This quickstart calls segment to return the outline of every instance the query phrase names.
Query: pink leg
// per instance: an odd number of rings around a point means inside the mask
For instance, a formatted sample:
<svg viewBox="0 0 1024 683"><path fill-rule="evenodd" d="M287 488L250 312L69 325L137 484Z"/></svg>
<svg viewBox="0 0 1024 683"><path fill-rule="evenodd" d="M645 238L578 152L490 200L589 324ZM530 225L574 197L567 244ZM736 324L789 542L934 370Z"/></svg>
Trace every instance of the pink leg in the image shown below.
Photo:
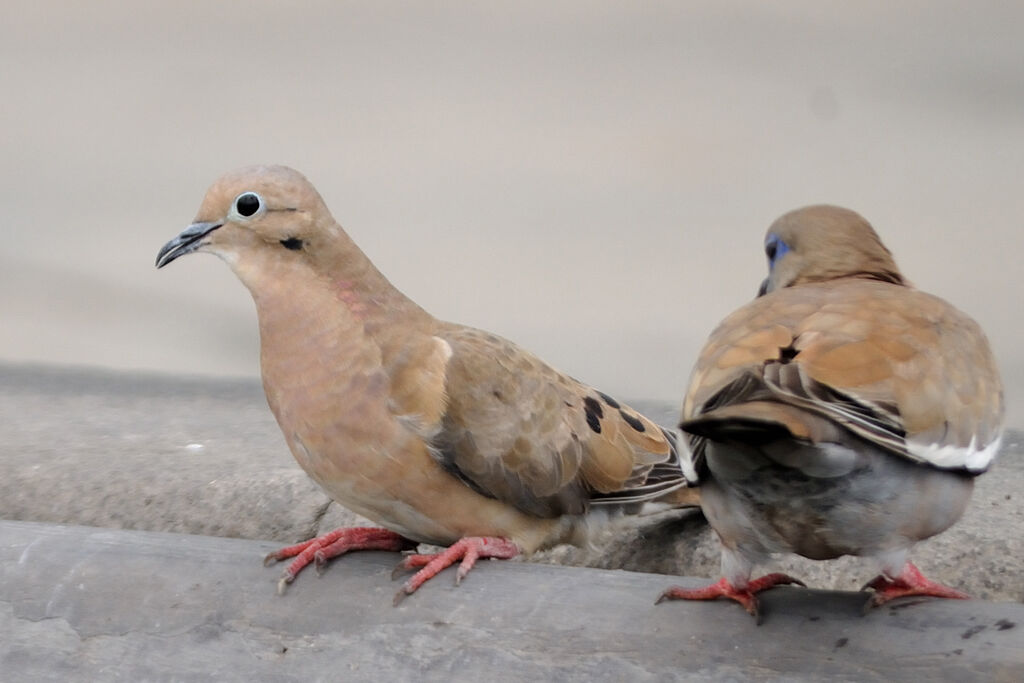
<svg viewBox="0 0 1024 683"><path fill-rule="evenodd" d="M395 606L407 595L412 594L424 583L435 576L441 571L461 559L456 575L456 586L467 575L479 558L510 559L520 554L520 548L507 539L495 537L464 537L445 550L436 554L408 554L396 567L393 573L393 579L403 571L420 568L418 572L408 579L394 599Z"/></svg>
<svg viewBox="0 0 1024 683"><path fill-rule="evenodd" d="M315 561L318 573L322 573L323 568L327 560L353 550L381 550L398 551L415 547L415 543L394 532L379 528L358 527L354 528L340 528L305 542L284 548L268 554L263 561L265 565L291 557L296 557L284 571L278 585L278 594L282 593L287 585L293 581L300 571L308 565L311 561Z"/></svg>
<svg viewBox="0 0 1024 683"><path fill-rule="evenodd" d="M889 578L881 574L863 587L874 589L875 593L865 606L865 611L883 604L897 598L909 596L929 596L953 599L969 599L968 595L947 586L927 579L913 563L907 562L897 577Z"/></svg>
<svg viewBox="0 0 1024 683"><path fill-rule="evenodd" d="M660 603L665 600L711 600L723 597L734 600L744 607L748 613L759 619L757 593L779 585L792 584L804 586L804 582L782 573L772 573L751 581L744 589L737 589L724 577L716 583L701 588L687 589L680 587L672 587L666 590L658 599L655 604Z"/></svg>

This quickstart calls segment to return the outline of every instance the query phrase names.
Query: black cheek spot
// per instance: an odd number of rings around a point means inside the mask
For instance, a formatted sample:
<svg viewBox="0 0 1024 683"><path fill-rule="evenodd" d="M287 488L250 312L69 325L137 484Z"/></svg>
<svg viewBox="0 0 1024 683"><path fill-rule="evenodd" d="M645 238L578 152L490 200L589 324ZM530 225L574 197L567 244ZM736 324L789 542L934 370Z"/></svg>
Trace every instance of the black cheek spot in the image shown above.
<svg viewBox="0 0 1024 683"><path fill-rule="evenodd" d="M588 409L585 412L587 422L592 431L598 434L602 432L601 425L599 419L595 413Z"/></svg>
<svg viewBox="0 0 1024 683"><path fill-rule="evenodd" d="M638 432L645 432L645 425L638 419L628 414L620 409L619 412L623 420L633 429Z"/></svg>
<svg viewBox="0 0 1024 683"><path fill-rule="evenodd" d="M605 403L609 406L614 409L618 409L622 406L614 399L606 394L602 392L598 391L598 394Z"/></svg>
<svg viewBox="0 0 1024 683"><path fill-rule="evenodd" d="M584 404L587 411L595 414L597 418L603 418L604 416L602 407L598 401L593 398L588 396L589 397L584 398Z"/></svg>
<svg viewBox="0 0 1024 683"><path fill-rule="evenodd" d="M294 237L290 237L279 242L286 248L290 250L300 250L303 246L303 242L301 239Z"/></svg>

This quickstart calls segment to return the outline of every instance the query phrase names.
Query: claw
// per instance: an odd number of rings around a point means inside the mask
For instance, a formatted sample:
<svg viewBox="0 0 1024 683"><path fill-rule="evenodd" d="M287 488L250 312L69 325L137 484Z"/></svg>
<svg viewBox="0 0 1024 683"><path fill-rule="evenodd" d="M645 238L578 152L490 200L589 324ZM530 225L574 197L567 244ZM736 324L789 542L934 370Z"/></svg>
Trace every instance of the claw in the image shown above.
<svg viewBox="0 0 1024 683"><path fill-rule="evenodd" d="M406 573L410 569L405 566L404 561L400 561L393 569L391 575L391 580L393 581L398 579L402 574Z"/></svg>
<svg viewBox="0 0 1024 683"><path fill-rule="evenodd" d="M412 594L404 587L395 594L393 601L393 607L397 607L404 599L407 595Z"/></svg>
<svg viewBox="0 0 1024 683"><path fill-rule="evenodd" d="M326 566L328 562L328 559L325 555L322 549L314 553L313 560L315 570L318 576L322 576L326 570Z"/></svg>
<svg viewBox="0 0 1024 683"><path fill-rule="evenodd" d="M405 573L415 570L428 564L436 556L431 554L408 554L392 569L391 579L395 580Z"/></svg>
<svg viewBox="0 0 1024 683"><path fill-rule="evenodd" d="M442 553L434 554L420 554L412 553L404 556L400 562L393 569L391 577L393 581L406 572L418 569L427 565L436 557Z"/></svg>

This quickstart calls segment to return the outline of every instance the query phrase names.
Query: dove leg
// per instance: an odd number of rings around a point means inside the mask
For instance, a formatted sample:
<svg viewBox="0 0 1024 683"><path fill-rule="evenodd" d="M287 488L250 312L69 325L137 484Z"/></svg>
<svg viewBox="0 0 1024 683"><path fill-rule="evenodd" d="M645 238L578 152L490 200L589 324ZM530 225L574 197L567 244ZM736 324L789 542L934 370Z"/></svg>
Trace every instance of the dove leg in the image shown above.
<svg viewBox="0 0 1024 683"><path fill-rule="evenodd" d="M368 527L356 527L354 528L340 528L305 542L283 548L267 555L264 560L265 565L292 557L296 557L284 571L278 585L278 592L282 594L287 584L292 582L301 570L314 560L319 573L328 560L353 550L380 550L399 551L416 546L414 542L394 532L384 529Z"/></svg>
<svg viewBox="0 0 1024 683"><path fill-rule="evenodd" d="M522 552L516 544L504 538L492 537L464 537L445 550L436 554L409 554L394 568L393 577L404 571L420 568L418 572L409 578L395 597L394 604L398 604L405 596L413 593L424 583L435 576L444 569L461 560L456 576L457 586L480 558L509 559L518 555Z"/></svg>
<svg viewBox="0 0 1024 683"><path fill-rule="evenodd" d="M954 599L969 599L968 595L942 584L927 579L913 563L907 562L899 574L891 579L883 574L868 582L864 587L873 589L875 593L865 606L866 610L886 603L897 598L909 596L929 596Z"/></svg>
<svg viewBox="0 0 1024 683"><path fill-rule="evenodd" d="M704 587L693 589L688 589L676 586L668 589L657 599L656 604L666 600L711 600L722 597L734 600L744 607L746 611L756 618L759 618L757 593L780 585L793 584L804 586L802 581L782 573L772 573L751 581L744 588L738 588L734 586L724 577L716 583Z"/></svg>

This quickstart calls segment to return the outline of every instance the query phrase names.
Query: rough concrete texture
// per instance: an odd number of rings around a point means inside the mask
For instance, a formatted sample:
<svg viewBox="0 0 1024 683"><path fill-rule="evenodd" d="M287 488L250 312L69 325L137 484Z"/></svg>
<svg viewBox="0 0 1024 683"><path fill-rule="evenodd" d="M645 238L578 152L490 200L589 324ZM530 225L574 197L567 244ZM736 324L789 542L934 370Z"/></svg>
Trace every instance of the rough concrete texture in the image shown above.
<svg viewBox="0 0 1024 683"><path fill-rule="evenodd" d="M0 518L245 538L291 543L339 526L365 522L327 499L293 462L266 404L258 381L189 379L77 369L0 364L0 414L3 418L3 441L0 445ZM980 478L969 511L953 529L918 546L913 558L927 575L986 600L1024 601L1024 471L1020 433L1010 432L994 470ZM592 548L561 547L533 556L534 561L690 576L717 577L719 557L716 540L698 513L661 515L632 521L599 534ZM852 558L822 563L787 557L772 565L802 578L812 587L855 590L875 574L870 563ZM654 419L668 425L677 419L672 405L633 403Z"/></svg>
<svg viewBox="0 0 1024 683"><path fill-rule="evenodd" d="M331 566L322 578L303 577L282 597L274 593L276 573L259 565L258 558L274 546L268 542L0 521L0 667L6 680L175 681L325 680L370 681L498 680L505 681L834 680L897 681L946 680L1020 681L1024 676L1024 604L977 601L930 601L886 607L861 616L864 594L780 588L763 594L764 623L759 627L738 605L719 603L652 603L673 576L495 562L479 566L458 588L449 580L433 580L395 609L391 607L393 553L356 553Z"/></svg>

